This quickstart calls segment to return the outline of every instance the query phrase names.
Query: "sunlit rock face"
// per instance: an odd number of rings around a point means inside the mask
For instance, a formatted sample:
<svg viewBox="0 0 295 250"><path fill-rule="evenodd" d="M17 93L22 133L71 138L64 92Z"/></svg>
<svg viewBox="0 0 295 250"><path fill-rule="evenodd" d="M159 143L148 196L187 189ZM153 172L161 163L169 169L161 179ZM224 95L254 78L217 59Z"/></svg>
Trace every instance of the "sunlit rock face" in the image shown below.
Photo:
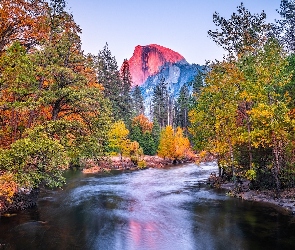
<svg viewBox="0 0 295 250"><path fill-rule="evenodd" d="M133 86L138 85L142 85L147 79L150 76L157 74L165 63L176 63L178 62L187 63L184 58L184 57L170 49L154 44L144 46L139 46L141 45L136 46L132 57L130 58L129 63L130 70L132 77L133 82Z"/></svg>
<svg viewBox="0 0 295 250"><path fill-rule="evenodd" d="M178 97L180 90L183 85L192 81L198 73L202 70L202 66L195 64L189 64L182 55L170 49L154 44L144 46L136 46L132 57L128 60L129 62L130 71L133 83L133 86L139 85L144 98L145 112L147 116L151 117L152 105L152 98L154 89L160 80L164 78L169 94L174 100Z"/></svg>

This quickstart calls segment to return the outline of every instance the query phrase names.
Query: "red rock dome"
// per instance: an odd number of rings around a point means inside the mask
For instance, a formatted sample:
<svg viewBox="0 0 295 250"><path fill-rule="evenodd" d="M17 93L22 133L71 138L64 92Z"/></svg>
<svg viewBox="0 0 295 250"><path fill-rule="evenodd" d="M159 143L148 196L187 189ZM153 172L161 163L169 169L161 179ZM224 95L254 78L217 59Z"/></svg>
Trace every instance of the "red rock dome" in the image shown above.
<svg viewBox="0 0 295 250"><path fill-rule="evenodd" d="M172 50L156 44L153 44L145 46L139 46L141 45L136 46L132 57L128 60L129 64L130 71L132 78L133 82L133 86L138 85L142 85L146 80L150 76L155 74L159 72L159 68L167 62L175 63L180 61L185 60L183 56L176 52Z"/></svg>

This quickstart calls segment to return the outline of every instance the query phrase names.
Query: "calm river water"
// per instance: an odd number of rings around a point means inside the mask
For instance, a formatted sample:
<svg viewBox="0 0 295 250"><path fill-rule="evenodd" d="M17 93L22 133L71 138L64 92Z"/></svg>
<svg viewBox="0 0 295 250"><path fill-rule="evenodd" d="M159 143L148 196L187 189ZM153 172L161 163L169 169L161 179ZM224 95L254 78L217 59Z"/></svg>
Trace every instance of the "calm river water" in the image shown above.
<svg viewBox="0 0 295 250"><path fill-rule="evenodd" d="M216 171L216 166L213 162L198 166L194 164L163 169L150 169L126 173L116 173L106 176L85 176L77 172L68 177L68 183L63 190L47 191L42 191L36 208L23 211L12 217L0 219L0 249L75 249L128 250L153 250L236 249L295 249L295 218L281 214L270 206L249 202L227 197L224 191L218 192L207 187L204 183L210 172Z"/></svg>

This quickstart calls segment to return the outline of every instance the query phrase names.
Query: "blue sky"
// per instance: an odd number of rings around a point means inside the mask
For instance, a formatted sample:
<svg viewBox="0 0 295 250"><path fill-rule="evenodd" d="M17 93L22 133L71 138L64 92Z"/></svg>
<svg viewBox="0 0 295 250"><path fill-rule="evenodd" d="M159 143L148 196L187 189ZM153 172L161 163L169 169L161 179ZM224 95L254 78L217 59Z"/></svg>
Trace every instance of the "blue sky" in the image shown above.
<svg viewBox="0 0 295 250"><path fill-rule="evenodd" d="M211 18L215 10L224 17L229 18L241 1L233 0L122 0L68 0L68 6L69 10L74 16L75 21L79 24L83 31L82 36L82 47L85 53L97 54L107 42L111 51L113 56L115 56L119 66L122 64L124 57L129 59L132 55L136 45L146 45L155 43L171 49L178 52L186 58L189 63L204 64L206 60L221 59L224 51L220 48L208 37L207 33L209 29L216 29ZM260 13L263 9L266 13L268 22L272 22L280 17L275 9L279 9L280 0L244 0L243 2L246 7L252 13Z"/></svg>

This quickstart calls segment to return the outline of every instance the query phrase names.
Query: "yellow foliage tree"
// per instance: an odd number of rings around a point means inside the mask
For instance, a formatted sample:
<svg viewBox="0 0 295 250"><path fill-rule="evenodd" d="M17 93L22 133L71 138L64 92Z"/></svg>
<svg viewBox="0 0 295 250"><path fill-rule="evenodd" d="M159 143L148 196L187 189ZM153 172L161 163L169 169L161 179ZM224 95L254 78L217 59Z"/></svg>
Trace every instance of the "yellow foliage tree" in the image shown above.
<svg viewBox="0 0 295 250"><path fill-rule="evenodd" d="M130 142L128 138L129 131L126 127L123 121L119 121L114 123L109 132L109 146L112 152L116 152L120 154L121 159L122 159L122 155L127 149L128 145Z"/></svg>
<svg viewBox="0 0 295 250"><path fill-rule="evenodd" d="M183 130L179 127L177 127L175 134L174 145L175 149L174 156L175 159L181 159L188 155L190 153L191 153L190 147L190 143L188 139L189 138L184 137L183 134Z"/></svg>
<svg viewBox="0 0 295 250"><path fill-rule="evenodd" d="M189 139L183 136L183 131L179 126L176 130L176 133L173 129L172 126L166 126L161 133L160 137L160 141L158 150L158 154L160 157L167 158L175 160L179 160L182 159L191 154L190 144Z"/></svg>
<svg viewBox="0 0 295 250"><path fill-rule="evenodd" d="M140 147L138 142L128 139L129 131L126 127L123 121L119 121L114 123L109 133L109 146L112 152L120 153L119 154L122 161L122 156L125 156L130 157L133 162L137 162L139 158L143 153L141 148Z"/></svg>
<svg viewBox="0 0 295 250"><path fill-rule="evenodd" d="M174 132L172 126L166 126L162 131L160 135L160 140L158 150L158 155L161 157L166 158L173 158L174 156L174 140L175 140L174 136Z"/></svg>

